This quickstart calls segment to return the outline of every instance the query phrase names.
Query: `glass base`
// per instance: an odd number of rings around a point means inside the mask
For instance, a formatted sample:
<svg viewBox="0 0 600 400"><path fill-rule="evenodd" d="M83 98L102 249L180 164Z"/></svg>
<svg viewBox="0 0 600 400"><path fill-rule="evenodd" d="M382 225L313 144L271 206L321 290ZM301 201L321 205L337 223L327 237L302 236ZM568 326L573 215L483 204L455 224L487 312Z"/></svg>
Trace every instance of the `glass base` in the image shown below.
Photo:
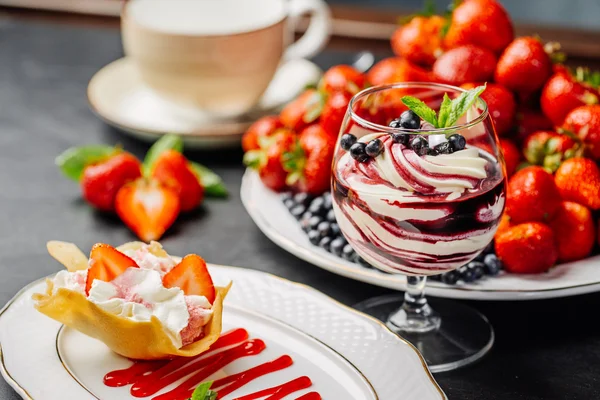
<svg viewBox="0 0 600 400"><path fill-rule="evenodd" d="M353 306L358 310L374 317L382 321L394 332L414 345L424 357L431 371L435 373L452 370L468 365L480 359L491 349L494 341L494 332L492 327L484 316L472 308L453 301L431 298L427 299L430 306L426 317L421 319L407 318L406 312L402 307L405 299L402 295L393 294L369 299Z"/></svg>

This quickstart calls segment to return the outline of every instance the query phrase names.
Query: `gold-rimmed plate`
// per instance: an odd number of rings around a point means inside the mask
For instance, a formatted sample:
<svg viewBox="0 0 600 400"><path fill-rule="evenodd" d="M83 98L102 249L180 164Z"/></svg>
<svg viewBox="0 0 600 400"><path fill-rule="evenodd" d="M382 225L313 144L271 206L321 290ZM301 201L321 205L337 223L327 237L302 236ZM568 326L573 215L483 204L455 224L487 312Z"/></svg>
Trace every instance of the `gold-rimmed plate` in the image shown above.
<svg viewBox="0 0 600 400"><path fill-rule="evenodd" d="M394 400L400 398L410 400L446 399L415 348L392 333L379 322L342 305L316 290L258 271L210 265L211 273L216 281L232 279L234 284L227 298L224 316L224 329L245 328L252 338L260 338L266 343L267 349L258 355L237 360L208 378L216 379L239 372L283 355L290 355L294 361L291 367L260 377L222 399L227 400L275 386L301 376L309 376L313 385L284 398L293 399L312 391L318 392L325 399L372 400ZM4 309L0 315L0 338L2 375L24 399L49 400L71 398L80 400L93 399L132 399L129 386L114 388L104 385L103 378L108 371L129 367L132 362L109 351L102 343L67 328L37 312L33 307L31 294L45 290L45 283L41 280L26 286Z"/></svg>

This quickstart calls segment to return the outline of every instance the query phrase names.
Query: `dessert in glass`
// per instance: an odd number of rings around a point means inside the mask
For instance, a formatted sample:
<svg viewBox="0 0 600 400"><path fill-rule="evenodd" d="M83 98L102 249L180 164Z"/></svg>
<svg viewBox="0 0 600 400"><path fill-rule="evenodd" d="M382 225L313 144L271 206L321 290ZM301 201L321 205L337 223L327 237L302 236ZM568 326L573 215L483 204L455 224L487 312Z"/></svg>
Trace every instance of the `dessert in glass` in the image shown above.
<svg viewBox="0 0 600 400"><path fill-rule="evenodd" d="M356 95L350 103L340 134L333 161L332 193L335 215L342 232L359 255L374 267L384 272L407 275L407 289L403 298L394 295L371 299L359 304L358 308L385 321L389 328L411 341L422 352L433 372L453 369L477 360L492 347L494 332L485 318L474 310L459 303L437 300L432 307L424 296L426 276L457 269L472 260L492 241L504 208L505 196L505 166L497 144L498 140L485 104L479 97L485 86L468 91L447 85L428 83L400 83L369 88Z"/></svg>

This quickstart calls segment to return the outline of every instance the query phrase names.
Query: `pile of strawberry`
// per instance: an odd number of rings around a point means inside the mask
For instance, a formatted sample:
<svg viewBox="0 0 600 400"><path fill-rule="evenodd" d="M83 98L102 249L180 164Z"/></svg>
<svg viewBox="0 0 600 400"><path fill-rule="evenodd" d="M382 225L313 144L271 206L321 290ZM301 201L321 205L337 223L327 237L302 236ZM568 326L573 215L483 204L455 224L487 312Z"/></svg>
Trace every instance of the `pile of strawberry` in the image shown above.
<svg viewBox="0 0 600 400"><path fill-rule="evenodd" d="M175 221L181 212L188 212L194 210L203 202L204 196L225 197L227 192L220 178L206 167L188 160L182 153L183 143L180 137L173 135L166 135L157 141L148 151L142 164L136 157L117 146L94 145L70 148L56 158L56 163L65 176L80 183L83 197L93 207L104 212L115 212L126 225L143 241L158 240Z"/></svg>

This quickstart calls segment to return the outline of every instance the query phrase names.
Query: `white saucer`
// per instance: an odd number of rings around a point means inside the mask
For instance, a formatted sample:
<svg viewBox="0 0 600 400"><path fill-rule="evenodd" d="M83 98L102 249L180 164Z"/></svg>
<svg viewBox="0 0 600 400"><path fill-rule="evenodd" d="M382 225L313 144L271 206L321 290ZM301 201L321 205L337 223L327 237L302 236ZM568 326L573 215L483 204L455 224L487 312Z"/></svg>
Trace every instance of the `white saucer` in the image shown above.
<svg viewBox="0 0 600 400"><path fill-rule="evenodd" d="M218 119L205 113L201 110L176 104L162 97L144 84L133 62L127 58L122 58L109 64L96 73L89 82L87 93L90 108L105 122L141 140L154 141L165 133L175 133L181 135L188 146L202 148L226 147L239 145L241 136L250 124L262 116L273 113L295 97L308 85L317 82L322 73L319 67L307 60L302 59L290 61L282 64L256 108L245 115L229 119Z"/></svg>

